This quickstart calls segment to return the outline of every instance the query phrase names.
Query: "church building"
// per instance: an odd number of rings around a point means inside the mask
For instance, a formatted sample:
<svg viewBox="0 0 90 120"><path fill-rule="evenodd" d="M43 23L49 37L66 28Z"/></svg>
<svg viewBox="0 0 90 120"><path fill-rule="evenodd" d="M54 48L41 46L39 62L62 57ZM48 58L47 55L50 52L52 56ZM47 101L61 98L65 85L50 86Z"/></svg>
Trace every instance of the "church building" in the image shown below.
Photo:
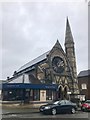
<svg viewBox="0 0 90 120"><path fill-rule="evenodd" d="M50 51L49 51L45 53L33 60L24 65L19 69L14 72L13 77L7 79L7 82L2 85L2 92L3 100L24 100L28 99L30 101L43 101L52 100L71 99L69 98L76 95L79 93L77 77L76 63L75 50L74 46L74 42L70 26L68 18L67 19L66 24L65 43L65 52L59 42L59 40L57 40L55 44Z"/></svg>

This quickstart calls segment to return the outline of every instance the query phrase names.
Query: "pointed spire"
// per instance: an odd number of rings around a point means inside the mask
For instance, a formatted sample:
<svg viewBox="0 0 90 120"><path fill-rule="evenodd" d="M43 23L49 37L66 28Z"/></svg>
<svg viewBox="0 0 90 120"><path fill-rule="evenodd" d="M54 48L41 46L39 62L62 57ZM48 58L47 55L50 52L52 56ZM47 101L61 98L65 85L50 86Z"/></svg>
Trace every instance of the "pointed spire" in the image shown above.
<svg viewBox="0 0 90 120"><path fill-rule="evenodd" d="M66 27L66 32L65 39L65 43L72 43L70 42L74 43L72 34L69 22L68 18L67 16Z"/></svg>
<svg viewBox="0 0 90 120"><path fill-rule="evenodd" d="M70 28L68 17L67 15L67 21L66 25Z"/></svg>

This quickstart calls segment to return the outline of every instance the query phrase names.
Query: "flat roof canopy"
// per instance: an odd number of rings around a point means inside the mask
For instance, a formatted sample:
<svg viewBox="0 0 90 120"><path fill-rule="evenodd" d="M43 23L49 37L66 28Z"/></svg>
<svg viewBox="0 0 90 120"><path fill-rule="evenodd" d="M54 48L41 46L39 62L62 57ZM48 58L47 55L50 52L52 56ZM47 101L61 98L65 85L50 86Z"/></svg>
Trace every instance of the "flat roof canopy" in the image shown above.
<svg viewBox="0 0 90 120"><path fill-rule="evenodd" d="M20 83L4 83L3 85L2 83L2 88L3 90L16 89L38 89L47 90L48 89L57 90L58 86L59 85L53 84L34 84Z"/></svg>

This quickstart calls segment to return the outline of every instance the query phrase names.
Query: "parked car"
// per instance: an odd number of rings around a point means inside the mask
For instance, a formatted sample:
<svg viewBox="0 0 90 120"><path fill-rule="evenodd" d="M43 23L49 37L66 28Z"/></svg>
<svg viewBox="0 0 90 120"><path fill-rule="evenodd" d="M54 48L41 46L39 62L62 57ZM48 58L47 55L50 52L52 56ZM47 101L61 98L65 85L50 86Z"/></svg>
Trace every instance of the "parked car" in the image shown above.
<svg viewBox="0 0 90 120"><path fill-rule="evenodd" d="M70 113L74 114L76 112L77 108L77 107L76 103L72 103L71 101L67 100L60 100L62 101L57 101L51 104L48 104L40 106L39 110L41 111L39 112L46 114L50 114L55 115L61 113Z"/></svg>
<svg viewBox="0 0 90 120"><path fill-rule="evenodd" d="M81 110L84 111L90 111L90 100L86 100L85 102L81 104Z"/></svg>

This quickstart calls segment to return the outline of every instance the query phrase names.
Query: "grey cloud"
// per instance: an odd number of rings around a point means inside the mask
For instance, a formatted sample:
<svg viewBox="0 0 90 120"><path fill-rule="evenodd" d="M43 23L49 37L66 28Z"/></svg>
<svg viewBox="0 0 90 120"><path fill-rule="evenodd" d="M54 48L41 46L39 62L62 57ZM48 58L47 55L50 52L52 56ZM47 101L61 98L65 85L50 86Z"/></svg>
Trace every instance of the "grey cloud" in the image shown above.
<svg viewBox="0 0 90 120"><path fill-rule="evenodd" d="M81 65L81 63L84 64L83 68L87 66L86 63L84 63L87 58L86 56L83 62L81 52L83 50L82 46L87 47L87 42L84 42L87 40L87 36L86 32L87 28L86 23L87 25L86 12L86 5L80 5L83 3L76 3L73 4L65 2L61 3L49 3L51 2L44 3L40 3L34 2L36 3L31 2L27 3L20 3L16 2L18 3L3 3L3 26L2 28L3 44L2 48L3 52L3 74L2 78L4 79L8 76L10 75L21 66L27 62L35 58L41 54L51 49L55 43L58 38L60 42L64 49L65 30L66 18L66 16L69 16L70 23L74 37L76 39L74 39L76 47L76 53L78 60L78 67L79 71L82 70ZM84 51L85 57L87 52L85 49Z"/></svg>

